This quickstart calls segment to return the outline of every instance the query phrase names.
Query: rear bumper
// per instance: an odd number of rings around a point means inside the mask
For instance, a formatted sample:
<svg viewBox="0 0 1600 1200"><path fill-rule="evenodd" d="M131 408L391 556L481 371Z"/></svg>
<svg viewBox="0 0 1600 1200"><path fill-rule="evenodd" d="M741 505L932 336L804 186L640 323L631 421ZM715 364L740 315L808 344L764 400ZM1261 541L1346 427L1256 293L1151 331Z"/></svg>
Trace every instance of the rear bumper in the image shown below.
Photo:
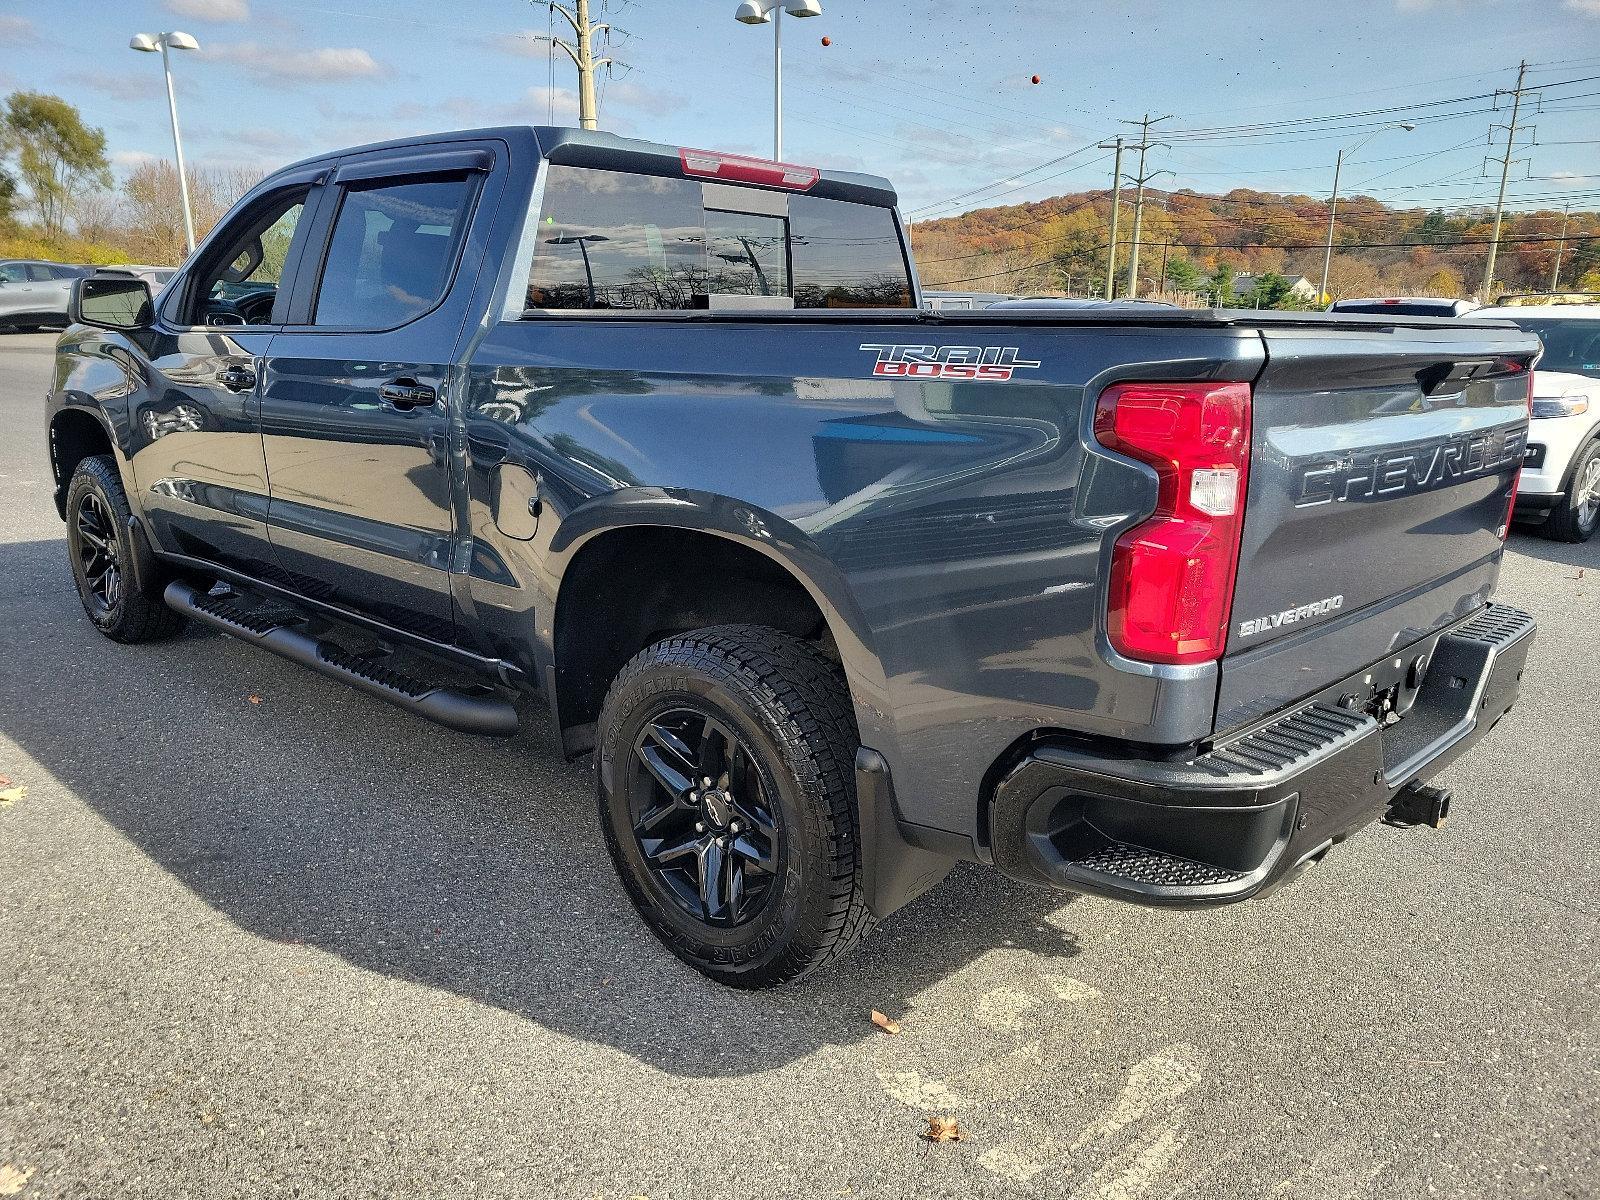
<svg viewBox="0 0 1600 1200"><path fill-rule="evenodd" d="M1549 516L1556 506L1564 500L1564 495L1558 492L1553 494L1533 493L1526 493L1519 490L1514 507L1513 519L1525 521L1541 520Z"/></svg>
<svg viewBox="0 0 1600 1200"><path fill-rule="evenodd" d="M1403 653L1191 759L1179 762L1104 757L1075 747L1046 744L1035 749L1000 782L990 809L991 846L996 865L1018 879L1150 905L1201 907L1249 898L1275 886L1383 813L1402 788L1432 776L1482 738L1515 703L1535 623L1530 616L1508 606L1490 605L1465 621L1407 648ZM1386 671L1393 672L1400 719L1385 725L1359 705ZM1341 707L1340 697L1357 697L1357 707ZM1423 672L1412 666L1425 655Z"/></svg>

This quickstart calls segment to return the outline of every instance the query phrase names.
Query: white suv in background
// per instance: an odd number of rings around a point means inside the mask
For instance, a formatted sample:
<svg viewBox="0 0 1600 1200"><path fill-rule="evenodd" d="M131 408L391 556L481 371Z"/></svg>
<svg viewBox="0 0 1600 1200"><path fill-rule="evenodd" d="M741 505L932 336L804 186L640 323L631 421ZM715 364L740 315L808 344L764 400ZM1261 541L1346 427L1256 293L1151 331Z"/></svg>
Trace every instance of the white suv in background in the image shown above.
<svg viewBox="0 0 1600 1200"><path fill-rule="evenodd" d="M1546 348L1535 373L1532 421L1516 507L1518 520L1543 522L1543 531L1551 537L1572 542L1587 541L1600 525L1600 304L1483 308L1471 313L1472 319L1506 319L1540 336Z"/></svg>

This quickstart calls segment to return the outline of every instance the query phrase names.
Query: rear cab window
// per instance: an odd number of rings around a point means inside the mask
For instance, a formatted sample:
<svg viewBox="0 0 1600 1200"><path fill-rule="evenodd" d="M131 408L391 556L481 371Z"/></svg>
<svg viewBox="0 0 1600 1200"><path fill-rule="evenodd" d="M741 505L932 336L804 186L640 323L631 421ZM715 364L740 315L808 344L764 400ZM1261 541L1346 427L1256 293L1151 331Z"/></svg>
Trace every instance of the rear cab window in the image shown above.
<svg viewBox="0 0 1600 1200"><path fill-rule="evenodd" d="M780 191L548 163L525 307L534 310L607 309L658 311L726 307L817 309L850 308L910 308L913 302L909 268L893 209Z"/></svg>

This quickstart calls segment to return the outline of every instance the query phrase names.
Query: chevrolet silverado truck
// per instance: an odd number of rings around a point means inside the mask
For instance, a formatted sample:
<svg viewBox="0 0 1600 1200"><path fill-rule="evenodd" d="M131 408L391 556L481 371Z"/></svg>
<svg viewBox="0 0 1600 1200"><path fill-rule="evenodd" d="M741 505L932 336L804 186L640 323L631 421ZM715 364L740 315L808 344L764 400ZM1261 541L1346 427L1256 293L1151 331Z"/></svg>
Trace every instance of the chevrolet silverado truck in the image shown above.
<svg viewBox="0 0 1600 1200"><path fill-rule="evenodd" d="M1424 782L1485 735L1515 702L1534 621L1492 600L1528 426L1536 337L1505 324L1409 317L1015 305L1000 313L924 311L893 189L882 179L563 129L521 127L437 135L332 153L279 171L243 197L158 297L141 280L103 275L79 281L48 398L49 452L77 589L90 621L116 642L152 642L190 622L244 640L465 734L503 737L544 718L565 756L592 754L603 838L641 918L675 954L720 982L770 986L830 961L963 860L989 864L1021 883L1174 908L1237 902L1282 884L1369 823L1439 824L1451 797Z"/></svg>

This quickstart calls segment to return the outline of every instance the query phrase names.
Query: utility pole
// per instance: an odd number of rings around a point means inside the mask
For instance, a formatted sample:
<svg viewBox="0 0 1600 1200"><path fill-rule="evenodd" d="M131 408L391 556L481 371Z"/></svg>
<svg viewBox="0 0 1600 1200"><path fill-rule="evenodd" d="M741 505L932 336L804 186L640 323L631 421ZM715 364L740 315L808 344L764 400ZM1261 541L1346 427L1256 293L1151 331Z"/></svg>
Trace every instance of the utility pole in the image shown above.
<svg viewBox="0 0 1600 1200"><path fill-rule="evenodd" d="M1510 169L1514 159L1521 101L1525 90L1525 78L1529 64L1524 60L1519 65L1517 84L1512 90L1513 102L1509 125L1504 127L1507 131L1507 142L1505 154L1501 162L1502 168L1492 236L1487 258L1484 278L1480 297L1485 304L1493 303L1491 295L1504 213L1505 198ZM1491 140L1494 130L1501 126L1491 125Z"/></svg>
<svg viewBox="0 0 1600 1200"><path fill-rule="evenodd" d="M1564 207L1560 238L1551 278L1550 291L1557 291L1562 258L1564 253L1565 241L1570 211L1570 203Z"/></svg>
<svg viewBox="0 0 1600 1200"><path fill-rule="evenodd" d="M1104 298L1108 301L1114 299L1115 281L1115 253L1118 239L1122 177L1122 157L1124 146L1124 139L1118 136L1113 143L1100 143L1098 148L1110 148L1114 145L1115 151L1110 229Z"/></svg>
<svg viewBox="0 0 1600 1200"><path fill-rule="evenodd" d="M1152 143L1149 139L1150 126L1168 119L1171 115L1153 118L1147 113L1141 121L1125 123L1141 125L1140 141L1131 148L1139 151L1139 168L1135 178L1136 190L1133 227L1126 294L1129 299L1136 298L1138 291L1138 270L1145 186L1150 179L1170 172L1160 171L1147 174L1145 170L1147 150L1159 146L1165 146L1165 143Z"/></svg>
<svg viewBox="0 0 1600 1200"><path fill-rule="evenodd" d="M575 13L560 3L550 2L549 8L563 16L574 31L574 43L560 38L552 38L553 43L566 52L577 68L579 79L579 118L582 129L593 130L598 128L595 82L596 68L612 65L613 60L608 57L596 60L593 55L593 38L595 34L609 31L612 27L606 22L591 23L589 17L589 0L575 0Z"/></svg>

